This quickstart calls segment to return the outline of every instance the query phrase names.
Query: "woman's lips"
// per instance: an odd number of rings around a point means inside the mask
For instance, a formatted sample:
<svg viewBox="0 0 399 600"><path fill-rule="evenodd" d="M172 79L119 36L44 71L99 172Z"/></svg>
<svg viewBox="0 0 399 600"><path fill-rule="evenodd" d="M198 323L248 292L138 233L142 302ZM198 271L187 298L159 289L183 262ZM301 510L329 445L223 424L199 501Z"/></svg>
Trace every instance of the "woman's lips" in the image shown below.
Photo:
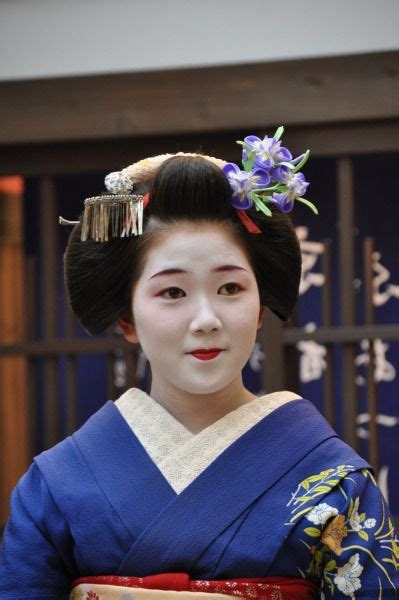
<svg viewBox="0 0 399 600"><path fill-rule="evenodd" d="M190 353L195 357L200 360L210 360L214 358L223 351L220 349L213 349L211 350L198 350Z"/></svg>

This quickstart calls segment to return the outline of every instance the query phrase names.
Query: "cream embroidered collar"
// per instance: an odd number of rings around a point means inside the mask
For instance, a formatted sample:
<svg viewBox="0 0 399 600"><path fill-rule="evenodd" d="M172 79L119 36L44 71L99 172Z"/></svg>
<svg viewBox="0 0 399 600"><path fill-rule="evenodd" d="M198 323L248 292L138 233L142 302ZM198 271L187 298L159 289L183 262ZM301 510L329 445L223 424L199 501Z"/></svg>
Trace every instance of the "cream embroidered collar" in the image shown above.
<svg viewBox="0 0 399 600"><path fill-rule="evenodd" d="M264 395L232 411L195 435L187 429L164 408L146 393L136 388L131 388L114 403L153 461L174 490L179 493L206 469L224 450L263 418L285 403L301 398L296 394L286 391Z"/></svg>

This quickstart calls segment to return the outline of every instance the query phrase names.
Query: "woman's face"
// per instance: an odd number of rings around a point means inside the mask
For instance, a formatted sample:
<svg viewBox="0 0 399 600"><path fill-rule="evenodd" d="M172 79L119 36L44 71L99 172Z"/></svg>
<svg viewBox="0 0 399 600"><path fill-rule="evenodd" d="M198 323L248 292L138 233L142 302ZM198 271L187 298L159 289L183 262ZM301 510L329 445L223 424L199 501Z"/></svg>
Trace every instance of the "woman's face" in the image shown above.
<svg viewBox="0 0 399 600"><path fill-rule="evenodd" d="M258 288L254 273L242 249L229 232L219 225L182 224L168 228L167 232L159 234L146 255L143 271L132 292L132 304L133 324L128 332L124 326L125 337L133 342L139 342L151 365L152 385L159 389L178 390L191 394L211 394L221 390L237 379L241 380L241 372L249 357L255 341L257 329L261 326L262 309L260 305ZM221 349L217 355L193 355L192 352L199 349Z"/></svg>

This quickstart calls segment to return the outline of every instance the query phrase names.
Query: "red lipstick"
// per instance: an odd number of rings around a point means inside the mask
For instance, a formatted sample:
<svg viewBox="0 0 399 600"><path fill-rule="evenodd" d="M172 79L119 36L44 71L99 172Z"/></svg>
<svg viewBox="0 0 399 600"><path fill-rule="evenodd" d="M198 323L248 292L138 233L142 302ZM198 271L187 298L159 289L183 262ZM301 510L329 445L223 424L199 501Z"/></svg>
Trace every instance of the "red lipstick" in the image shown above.
<svg viewBox="0 0 399 600"><path fill-rule="evenodd" d="M216 357L222 350L223 349L214 348L210 349L199 349L192 352L190 353L194 356L200 360L210 360Z"/></svg>

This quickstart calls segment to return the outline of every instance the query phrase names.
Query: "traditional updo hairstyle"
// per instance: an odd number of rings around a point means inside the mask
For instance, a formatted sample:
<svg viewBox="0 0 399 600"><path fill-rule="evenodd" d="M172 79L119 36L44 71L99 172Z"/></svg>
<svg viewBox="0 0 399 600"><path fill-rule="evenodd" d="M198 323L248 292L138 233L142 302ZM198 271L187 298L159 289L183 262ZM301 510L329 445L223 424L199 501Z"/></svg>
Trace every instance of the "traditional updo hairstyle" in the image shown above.
<svg viewBox="0 0 399 600"><path fill-rule="evenodd" d="M146 252L158 234L167 230L169 225L175 225L183 222L220 224L230 232L243 249L254 271L259 289L260 303L268 307L283 321L289 320L297 300L301 270L301 257L299 245L291 219L285 214L274 208L272 217L267 217L253 208L248 210L247 214L261 230L262 234L249 233L237 215L231 203L232 191L227 179L219 167L199 155L187 156L176 155L161 164L153 180L140 193L150 192L150 200L144 211L143 234L126 238L116 238L107 242L81 241L81 224L76 225L70 235L64 258L66 286L71 307L84 329L91 334L98 334L113 324L121 317L131 316L131 292L143 269Z"/></svg>

